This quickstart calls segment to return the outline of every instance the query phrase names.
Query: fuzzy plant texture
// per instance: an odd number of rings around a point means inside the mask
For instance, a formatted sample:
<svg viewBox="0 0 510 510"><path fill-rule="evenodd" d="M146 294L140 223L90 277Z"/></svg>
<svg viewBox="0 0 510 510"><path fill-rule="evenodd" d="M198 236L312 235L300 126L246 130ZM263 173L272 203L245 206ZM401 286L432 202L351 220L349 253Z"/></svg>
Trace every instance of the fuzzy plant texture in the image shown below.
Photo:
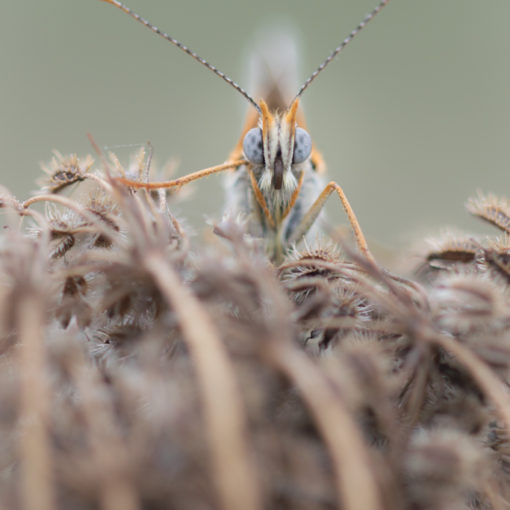
<svg viewBox="0 0 510 510"><path fill-rule="evenodd" d="M114 157L96 166L91 158L56 155L37 194L23 203L1 188L0 203L3 226L0 236L0 508L19 510L255 510L270 509L417 510L504 509L510 507L510 390L510 202L493 196L480 196L468 203L468 211L500 229L489 239L447 234L415 250L415 266L401 275L363 257L341 240L294 250L278 268L267 259L259 243L244 234L241 222L227 218L210 229L208 237L192 242L171 211L175 196L166 191L133 190L119 184L113 177L147 178L148 166L143 153L125 170Z"/></svg>

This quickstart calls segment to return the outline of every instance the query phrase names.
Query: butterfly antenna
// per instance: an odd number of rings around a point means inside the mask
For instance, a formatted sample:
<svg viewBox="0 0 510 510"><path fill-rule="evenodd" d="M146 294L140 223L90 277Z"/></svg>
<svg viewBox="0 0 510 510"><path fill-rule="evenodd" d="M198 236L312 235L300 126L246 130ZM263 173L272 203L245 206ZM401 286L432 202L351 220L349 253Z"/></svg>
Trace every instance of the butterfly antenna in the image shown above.
<svg viewBox="0 0 510 510"><path fill-rule="evenodd" d="M230 85L245 97L255 108L260 114L261 112L260 107L254 99L239 85L221 71L176 39L167 34L140 16L118 0L100 0L118 8L140 23L149 28L150 30L176 46L204 66L210 70Z"/></svg>
<svg viewBox="0 0 510 510"><path fill-rule="evenodd" d="M389 2L391 0L381 0L379 4L372 10L342 42L320 65L303 84L296 95L294 100L300 97L307 88L330 63L352 40Z"/></svg>

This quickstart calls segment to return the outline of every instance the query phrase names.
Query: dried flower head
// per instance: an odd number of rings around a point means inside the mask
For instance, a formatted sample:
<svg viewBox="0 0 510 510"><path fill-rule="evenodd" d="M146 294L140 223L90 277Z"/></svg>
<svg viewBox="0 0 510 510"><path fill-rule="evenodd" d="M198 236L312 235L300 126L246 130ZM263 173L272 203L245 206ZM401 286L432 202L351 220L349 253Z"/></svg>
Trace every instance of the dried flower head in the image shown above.
<svg viewBox="0 0 510 510"><path fill-rule="evenodd" d="M54 156L48 165L41 165L46 176L39 181L42 192L51 193L57 193L75 183L83 181L91 168L94 162L93 158L89 155L81 159L75 154L63 156L59 151L54 151Z"/></svg>
<svg viewBox="0 0 510 510"><path fill-rule="evenodd" d="M510 233L510 202L508 199L498 197L492 194L484 195L480 193L476 198L472 198L468 201L466 206L468 211L472 214L490 223L506 233Z"/></svg>

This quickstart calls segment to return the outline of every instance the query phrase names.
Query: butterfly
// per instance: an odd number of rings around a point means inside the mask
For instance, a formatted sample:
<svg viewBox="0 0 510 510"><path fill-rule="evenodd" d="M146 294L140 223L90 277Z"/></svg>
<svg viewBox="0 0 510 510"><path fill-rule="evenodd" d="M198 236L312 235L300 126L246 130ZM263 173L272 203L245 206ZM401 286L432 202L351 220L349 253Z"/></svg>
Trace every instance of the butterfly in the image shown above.
<svg viewBox="0 0 510 510"><path fill-rule="evenodd" d="M288 87L283 87L272 78L278 75L274 58L269 58L265 76L259 77L258 102L239 85L221 71L176 39L165 33L117 0L101 0L116 7L186 53L226 82L238 92L251 104L240 139L225 163L200 170L170 181L160 182L145 182L123 178L116 179L128 187L151 189L178 188L188 183L219 172L230 171L227 180L226 212L245 217L247 233L264 240L267 254L274 263L279 264L292 247L311 234L315 223L329 197L334 193L338 196L346 213L360 251L369 259L373 259L356 216L342 188L334 181L324 184L325 165L307 130L300 102L301 96L315 79L371 20L388 4L390 0L382 0L375 7L305 81L293 96L289 97ZM278 48L274 48L269 54L278 54Z"/></svg>

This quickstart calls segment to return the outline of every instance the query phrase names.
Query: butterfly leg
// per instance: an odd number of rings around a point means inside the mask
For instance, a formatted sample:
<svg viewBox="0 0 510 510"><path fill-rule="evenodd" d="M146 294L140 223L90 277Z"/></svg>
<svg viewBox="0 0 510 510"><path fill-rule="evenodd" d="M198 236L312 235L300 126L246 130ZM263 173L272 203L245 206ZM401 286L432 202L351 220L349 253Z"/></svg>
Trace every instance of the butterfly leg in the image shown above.
<svg viewBox="0 0 510 510"><path fill-rule="evenodd" d="M188 183L228 169L236 168L248 162L245 160L238 160L229 162L204 169L183 176L171 181L157 182L146 182L133 180L121 177L116 177L113 179L120 183L133 188L154 189L159 189L176 187L178 188Z"/></svg>
<svg viewBox="0 0 510 510"><path fill-rule="evenodd" d="M326 185L324 189L302 218L300 223L289 240L294 243L299 241L307 233L322 210L327 200L332 193L336 192L340 199L343 207L346 213L355 236L356 242L360 250L370 261L375 261L369 250L367 243L355 214L343 190L336 182L332 181Z"/></svg>

